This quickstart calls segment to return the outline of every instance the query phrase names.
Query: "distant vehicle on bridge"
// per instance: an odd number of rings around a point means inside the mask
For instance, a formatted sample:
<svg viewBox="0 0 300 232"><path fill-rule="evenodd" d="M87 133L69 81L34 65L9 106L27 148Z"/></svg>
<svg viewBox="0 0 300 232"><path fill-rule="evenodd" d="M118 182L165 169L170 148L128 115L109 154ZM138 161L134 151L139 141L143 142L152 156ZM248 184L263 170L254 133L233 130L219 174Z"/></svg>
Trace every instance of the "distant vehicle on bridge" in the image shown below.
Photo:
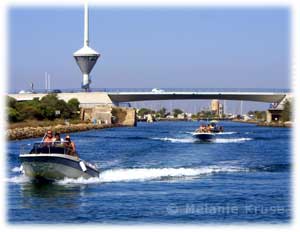
<svg viewBox="0 0 300 232"><path fill-rule="evenodd" d="M61 93L63 92L59 89L52 89L54 90L49 90L48 93Z"/></svg>
<svg viewBox="0 0 300 232"><path fill-rule="evenodd" d="M161 93L166 92L162 89L154 88L151 90L151 92L156 93Z"/></svg>
<svg viewBox="0 0 300 232"><path fill-rule="evenodd" d="M37 92L32 91L20 90L22 91L19 91L19 94L33 94Z"/></svg>

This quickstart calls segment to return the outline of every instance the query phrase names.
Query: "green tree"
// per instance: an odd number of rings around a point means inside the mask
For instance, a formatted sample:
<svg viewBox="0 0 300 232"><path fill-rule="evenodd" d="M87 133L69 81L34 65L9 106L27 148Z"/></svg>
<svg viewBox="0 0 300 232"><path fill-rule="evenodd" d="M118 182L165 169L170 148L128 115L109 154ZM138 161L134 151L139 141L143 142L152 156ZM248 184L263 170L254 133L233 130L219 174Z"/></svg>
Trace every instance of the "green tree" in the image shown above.
<svg viewBox="0 0 300 232"><path fill-rule="evenodd" d="M72 111L68 104L63 100L58 100L57 108L56 109L56 113L58 110L59 114L56 115L56 118L62 118L66 119L68 118L72 118Z"/></svg>
<svg viewBox="0 0 300 232"><path fill-rule="evenodd" d="M209 111L205 111L203 110L197 113L197 118L206 119L211 119L216 116L212 113L214 112Z"/></svg>
<svg viewBox="0 0 300 232"><path fill-rule="evenodd" d="M14 98L8 96L7 99L7 107L15 108L16 106L17 100Z"/></svg>
<svg viewBox="0 0 300 232"><path fill-rule="evenodd" d="M73 112L75 112L79 111L79 106L80 104L78 100L79 99L73 98L69 100L68 103L67 103L70 108Z"/></svg>
<svg viewBox="0 0 300 232"><path fill-rule="evenodd" d="M50 94L45 96L41 99L41 112L42 114L46 119L53 120L57 117L61 117L61 115L65 116L69 116L63 112L69 109L66 109L67 105L63 100L60 100L58 99L56 94ZM61 114L56 114L58 112Z"/></svg>
<svg viewBox="0 0 300 232"><path fill-rule="evenodd" d="M78 100L79 99L73 98L69 100L67 104L70 111L71 117L74 118L75 118L79 116L78 111L80 110L79 106L80 104Z"/></svg>
<svg viewBox="0 0 300 232"><path fill-rule="evenodd" d="M67 104L64 100L58 99L56 94L51 94L44 96L40 101L38 97L29 101L17 102L16 99L8 97L7 100L7 110L8 118L9 122L15 122L22 121L30 119L35 119L39 120L44 119L53 120L56 118L66 118L64 119L74 118L79 116L78 112L79 110L79 102L76 98L70 99Z"/></svg>
<svg viewBox="0 0 300 232"><path fill-rule="evenodd" d="M147 114L151 114L156 113L152 110L147 108L142 108L138 111L138 115L142 117Z"/></svg>
<svg viewBox="0 0 300 232"><path fill-rule="evenodd" d="M177 108L173 109L173 114L175 118L176 116L177 118L178 114L182 114L184 112L180 109Z"/></svg>
<svg viewBox="0 0 300 232"><path fill-rule="evenodd" d="M20 115L18 111L15 109L11 107L8 107L7 109L8 117L8 121L11 122L17 122L21 121Z"/></svg>
<svg viewBox="0 0 300 232"><path fill-rule="evenodd" d="M23 120L30 119L36 119L40 120L44 118L39 107L39 106L32 105L28 104L24 104L24 105L21 111L20 110Z"/></svg>
<svg viewBox="0 0 300 232"><path fill-rule="evenodd" d="M254 111L255 119L265 121L266 119L266 112L264 111Z"/></svg>
<svg viewBox="0 0 300 232"><path fill-rule="evenodd" d="M161 117L165 117L167 113L166 107L165 109L164 107L162 108L161 109L157 111L157 114Z"/></svg>
<svg viewBox="0 0 300 232"><path fill-rule="evenodd" d="M15 107L20 116L20 120L23 121L29 119L37 119L39 120L44 118L41 112L40 105L40 103L38 99L33 99L33 100L21 102L17 102L15 105Z"/></svg>

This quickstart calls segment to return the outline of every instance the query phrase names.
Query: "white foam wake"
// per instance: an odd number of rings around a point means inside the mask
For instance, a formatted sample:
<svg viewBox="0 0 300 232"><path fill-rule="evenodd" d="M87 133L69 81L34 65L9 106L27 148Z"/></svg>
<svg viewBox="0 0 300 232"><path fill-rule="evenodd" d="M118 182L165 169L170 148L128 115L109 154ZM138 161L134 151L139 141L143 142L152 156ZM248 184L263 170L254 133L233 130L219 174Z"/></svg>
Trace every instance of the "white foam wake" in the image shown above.
<svg viewBox="0 0 300 232"><path fill-rule="evenodd" d="M90 184L95 183L118 182L143 181L151 180L155 180L172 179L188 177L198 177L202 175L207 175L222 172L236 172L245 170L246 169L235 167L224 167L210 166L212 167L192 168L141 168L125 169L121 169L107 170L102 172L98 178L82 179L84 178L74 179L66 179L57 182L60 184Z"/></svg>
<svg viewBox="0 0 300 232"><path fill-rule="evenodd" d="M174 143L192 143L196 141L196 139L192 138L172 138L166 137L160 138L156 137L151 139L156 140L166 141Z"/></svg>
<svg viewBox="0 0 300 232"><path fill-rule="evenodd" d="M229 132L222 132L216 133L219 135L226 135L235 134L238 132L231 132L227 131Z"/></svg>
<svg viewBox="0 0 300 232"><path fill-rule="evenodd" d="M194 138L173 138L165 137L163 138L153 138L151 139L165 141L175 143L194 143L200 141ZM217 139L210 141L213 143L240 143L248 141L253 140L252 138L215 138Z"/></svg>
<svg viewBox="0 0 300 232"><path fill-rule="evenodd" d="M17 184L29 182L30 180L28 177L23 174L21 174L21 175L9 177L10 178L6 178L6 182L13 183L17 183Z"/></svg>
<svg viewBox="0 0 300 232"><path fill-rule="evenodd" d="M21 167L15 167L10 170L13 172L21 172Z"/></svg>
<svg viewBox="0 0 300 232"><path fill-rule="evenodd" d="M218 143L241 143L247 141L254 140L251 138L215 138L217 139L213 142Z"/></svg>

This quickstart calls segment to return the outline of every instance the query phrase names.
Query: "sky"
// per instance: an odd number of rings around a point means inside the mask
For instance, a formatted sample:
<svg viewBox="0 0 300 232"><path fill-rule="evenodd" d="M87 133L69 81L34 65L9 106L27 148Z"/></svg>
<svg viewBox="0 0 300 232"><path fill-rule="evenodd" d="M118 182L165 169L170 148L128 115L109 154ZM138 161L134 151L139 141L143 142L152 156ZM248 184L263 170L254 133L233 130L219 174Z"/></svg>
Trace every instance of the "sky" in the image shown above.
<svg viewBox="0 0 300 232"><path fill-rule="evenodd" d="M290 67L290 12L288 8L280 7L241 8L227 7L188 7L154 7L150 8L128 7L111 8L107 7L90 6L90 46L101 54L91 74L92 78L91 88L265 88L274 89L290 87L289 71ZM83 7L46 7L42 8L26 7L14 7L9 9L9 91L17 91L30 88L31 81L36 89L43 89L45 85L44 74L46 70L51 76L51 87L57 89L81 88L82 75L72 55L76 51L83 46Z"/></svg>

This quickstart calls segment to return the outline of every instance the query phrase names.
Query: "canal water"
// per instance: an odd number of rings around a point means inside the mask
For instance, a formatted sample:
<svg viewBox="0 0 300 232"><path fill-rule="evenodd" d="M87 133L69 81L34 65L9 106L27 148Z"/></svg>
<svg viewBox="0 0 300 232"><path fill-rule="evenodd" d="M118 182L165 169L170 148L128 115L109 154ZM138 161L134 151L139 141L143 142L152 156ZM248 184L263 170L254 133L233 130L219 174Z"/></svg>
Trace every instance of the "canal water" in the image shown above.
<svg viewBox="0 0 300 232"><path fill-rule="evenodd" d="M289 223L291 219L291 138L291 130L286 128L278 128L260 127L250 124L227 122L219 123L226 129L213 143L199 143L190 135L202 122L156 122L151 124L139 123L137 127L129 128L115 128L74 133L71 135L82 158L95 164L101 169L100 177L87 180L78 179L76 180L68 179L50 184L37 185L32 183L20 173L18 157L20 146L38 141L31 139L7 142L7 219L9 223L95 223L118 224L168 224L172 223L197 224L216 224L259 223L274 224Z"/></svg>

